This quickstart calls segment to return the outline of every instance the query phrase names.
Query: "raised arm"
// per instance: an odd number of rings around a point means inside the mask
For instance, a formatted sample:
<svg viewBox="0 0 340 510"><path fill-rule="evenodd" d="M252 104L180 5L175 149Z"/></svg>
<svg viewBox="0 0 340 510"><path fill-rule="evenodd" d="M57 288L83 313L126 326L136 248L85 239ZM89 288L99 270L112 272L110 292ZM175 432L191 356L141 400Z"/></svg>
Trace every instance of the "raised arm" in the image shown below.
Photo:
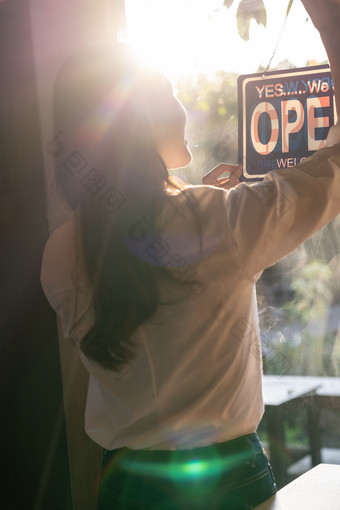
<svg viewBox="0 0 340 510"><path fill-rule="evenodd" d="M314 25L318 30L327 53L331 68L332 76L334 84L334 91L337 109L340 114L340 0L301 0L311 19Z"/></svg>

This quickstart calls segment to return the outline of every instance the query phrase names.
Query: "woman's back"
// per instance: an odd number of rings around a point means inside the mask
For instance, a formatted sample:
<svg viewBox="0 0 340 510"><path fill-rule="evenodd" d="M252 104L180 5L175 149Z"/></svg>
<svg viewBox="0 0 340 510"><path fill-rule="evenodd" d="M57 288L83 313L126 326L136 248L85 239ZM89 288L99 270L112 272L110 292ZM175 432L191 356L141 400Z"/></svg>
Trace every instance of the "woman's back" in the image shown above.
<svg viewBox="0 0 340 510"><path fill-rule="evenodd" d="M156 312L134 332L131 341L137 357L119 372L107 370L80 354L91 375L86 415L86 430L95 441L109 449L122 447L160 449L190 448L229 440L256 430L263 413L261 377L262 367L255 292L255 282L263 269L285 255L340 210L340 172L331 164L319 167L320 152L307 163L295 169L272 173L264 182L249 186L243 183L229 192L208 186L192 187L164 196L156 234L152 237L145 234L142 218L132 223L126 243L130 252L151 264L166 268L168 275L160 278L160 303ZM42 281L51 303L61 314L75 310L64 329L64 334L80 341L93 322L94 314L90 283L87 279L77 235L78 219L76 214L53 235L45 252ZM63 295L52 286L57 285L68 289L57 307L54 301ZM339 158L335 149L326 148L330 159ZM55 275L51 284L51 266ZM75 286L76 272L80 282ZM300 194L299 203L294 199Z"/></svg>
<svg viewBox="0 0 340 510"><path fill-rule="evenodd" d="M64 336L74 341L90 376L85 425L88 434L105 449L103 464L107 469L100 488L100 510L123 504L122 508L163 508L167 510L209 508L247 508L268 498L276 489L267 458L255 433L263 413L261 349L256 306L255 283L263 270L293 250L340 212L340 136L335 135L335 145L322 149L296 167L270 172L263 181L249 185L242 183L229 191L208 186L186 187L174 185L167 170L188 164L191 157L185 139L185 113L173 94L169 82L159 74L143 70L126 56L119 44L105 50L97 63L96 56L101 48L68 64L57 81L55 108L58 129L64 131L70 153L83 156L88 168L70 169L60 157L57 163L58 182L74 212L69 219L48 241L43 258L42 283L47 297L61 319ZM169 451L177 458L174 469L185 470L192 461L217 458L218 470L210 463L201 476L189 470L176 489ZM120 198L119 207L111 209L104 197L113 190ZM86 186L86 179L99 173L100 186ZM104 129L91 136L98 120L105 120Z"/></svg>

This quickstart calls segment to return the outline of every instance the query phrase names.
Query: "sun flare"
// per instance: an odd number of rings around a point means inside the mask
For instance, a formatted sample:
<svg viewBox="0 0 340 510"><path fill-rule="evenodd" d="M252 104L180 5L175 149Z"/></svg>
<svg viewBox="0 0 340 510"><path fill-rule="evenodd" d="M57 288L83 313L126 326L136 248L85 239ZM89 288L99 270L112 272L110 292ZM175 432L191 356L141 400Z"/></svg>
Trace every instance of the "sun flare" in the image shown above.
<svg viewBox="0 0 340 510"><path fill-rule="evenodd" d="M237 2L228 10L223 6L223 0L138 0L127 0L126 4L129 40L135 47L140 56L161 67L166 72L173 75L214 72L219 69L239 73L249 73L256 72L260 65L266 67L278 42L279 34L285 19L286 0L276 0L275 5L267 0L265 4L267 9L267 27L251 22L249 42L243 41L238 34L236 18ZM296 66L305 66L308 60L323 61L327 58L321 41L311 22L306 21L306 14L303 7L299 2L295 2L292 9L283 32L272 64L287 60ZM301 35L309 44L301 44Z"/></svg>

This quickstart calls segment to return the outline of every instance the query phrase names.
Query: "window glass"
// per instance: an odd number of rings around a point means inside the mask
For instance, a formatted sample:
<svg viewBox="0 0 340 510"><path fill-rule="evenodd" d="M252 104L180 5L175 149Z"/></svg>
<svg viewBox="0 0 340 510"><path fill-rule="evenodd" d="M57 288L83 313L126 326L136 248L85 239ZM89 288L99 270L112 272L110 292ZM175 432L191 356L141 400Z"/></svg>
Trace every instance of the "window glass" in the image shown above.
<svg viewBox="0 0 340 510"><path fill-rule="evenodd" d="M238 33L236 15L239 0L235 0L228 10L222 0L126 0L129 38L137 44L141 51L160 65L172 80L177 93L188 113L187 136L194 160L189 167L175 172L184 180L193 184L201 183L202 175L221 162L237 163L238 143L238 118L236 81L238 75L262 71L270 64L270 70L327 63L327 57L318 33L313 26L300 2L295 1L286 20L287 0L264 1L267 14L267 26L258 25L253 19L250 23L249 42L244 41ZM257 285L259 314L263 352L264 373L282 377L291 375L302 376L338 377L340 373L340 216L287 257L264 272ZM322 425L325 445L340 448L340 440L334 432L339 424L339 413L329 417L325 409ZM291 437L299 442L307 440L299 425L291 424Z"/></svg>
<svg viewBox="0 0 340 510"><path fill-rule="evenodd" d="M157 62L172 80L177 94L188 113L187 137L193 154L193 161L190 166L175 172L185 181L194 184L200 183L204 173L221 162L237 163L238 141L238 118L236 80L239 75L265 70L276 48L270 70L316 64L327 63L327 57L318 34L300 2L295 2L286 20L287 0L266 1L267 28L251 20L248 41L243 41L238 32L236 14L239 1L235 0L228 10L223 1L189 0L126 0L129 39L136 44L143 56ZM340 338L337 334L340 320L339 243L339 219L334 221L279 263L265 271L258 284L259 315L261 324L265 372L275 374L338 375L340 368Z"/></svg>

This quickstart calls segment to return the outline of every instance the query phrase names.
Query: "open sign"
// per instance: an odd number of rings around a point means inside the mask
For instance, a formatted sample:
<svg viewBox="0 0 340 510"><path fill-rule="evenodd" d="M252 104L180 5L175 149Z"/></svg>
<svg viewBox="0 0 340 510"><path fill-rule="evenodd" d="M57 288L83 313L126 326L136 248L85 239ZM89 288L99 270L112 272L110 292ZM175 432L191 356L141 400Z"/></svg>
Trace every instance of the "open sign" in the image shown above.
<svg viewBox="0 0 340 510"><path fill-rule="evenodd" d="M296 166L300 161L325 145L329 128L335 123L336 114L333 82L329 66L324 65L290 70L240 76L238 80L239 115L239 161L243 168L243 180L261 180L267 172L275 169Z"/></svg>

